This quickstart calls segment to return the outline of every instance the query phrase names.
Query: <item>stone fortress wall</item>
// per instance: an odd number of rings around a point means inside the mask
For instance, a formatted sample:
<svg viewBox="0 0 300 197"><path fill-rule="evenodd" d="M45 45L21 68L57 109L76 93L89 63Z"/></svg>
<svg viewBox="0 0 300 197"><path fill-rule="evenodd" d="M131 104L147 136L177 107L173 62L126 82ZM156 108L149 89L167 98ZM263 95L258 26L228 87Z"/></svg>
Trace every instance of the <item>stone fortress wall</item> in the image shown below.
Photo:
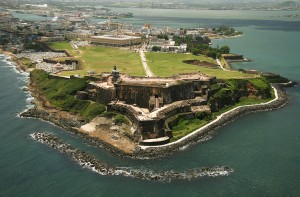
<svg viewBox="0 0 300 197"><path fill-rule="evenodd" d="M179 85L166 87L165 86L159 87L143 85L135 84L137 85L131 85L115 84L116 98L119 100L124 101L128 104L135 104L140 107L143 108L150 108L150 104L149 102L151 97L158 98L162 98L163 100L163 104L169 104L176 101L195 98L194 97L193 86L193 82L187 82Z"/></svg>
<svg viewBox="0 0 300 197"><path fill-rule="evenodd" d="M165 78L147 77L132 77L125 75L120 75L115 68L111 74L105 73L100 81L90 83L85 91L81 91L77 93L77 98L90 100L104 104L108 106L107 111L114 111L125 115L130 119L133 124L135 141L140 142L147 139L156 139L168 136L171 137L171 132L166 132L165 121L169 118L176 114L192 112L192 107L197 106L206 105L209 94L209 85L216 82L216 78L207 76L200 73L183 74Z"/></svg>
<svg viewBox="0 0 300 197"><path fill-rule="evenodd" d="M133 140L140 142L146 139L155 139L167 136L171 138L172 134L166 126L166 120L171 117L177 114L189 114L195 112L191 109L194 107L202 106L207 104L207 100L209 96L209 85L216 82L216 78L210 77L201 78L202 74L198 73L188 74L184 74L177 76L162 78L150 77L129 77L125 75L114 82L110 73L104 73L99 81L90 82L84 91L78 91L76 95L77 98L83 100L89 100L107 105L107 111L114 111L125 115L132 122L134 130ZM55 78L55 77L62 78L61 76L53 75L49 76ZM190 80L187 76L191 76Z"/></svg>

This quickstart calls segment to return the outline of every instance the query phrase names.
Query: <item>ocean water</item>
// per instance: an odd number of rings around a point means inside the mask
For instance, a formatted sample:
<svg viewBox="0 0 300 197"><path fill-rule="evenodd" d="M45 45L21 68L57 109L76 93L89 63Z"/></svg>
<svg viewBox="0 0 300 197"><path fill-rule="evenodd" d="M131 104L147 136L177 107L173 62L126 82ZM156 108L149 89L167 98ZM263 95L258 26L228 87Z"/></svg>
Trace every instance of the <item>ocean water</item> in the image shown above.
<svg viewBox="0 0 300 197"><path fill-rule="evenodd" d="M167 158L152 160L136 160L117 157L103 149L94 147L86 141L49 123L34 119L24 119L17 116L20 112L30 107L30 95L22 90L28 80L28 75L17 72L4 56L0 56L0 170L0 196L209 196L300 196L300 131L299 127L300 117L300 87L297 86L286 90L290 96L290 103L283 108L274 111L254 113L242 116L222 127L218 131L210 140L188 147ZM147 10L127 9L134 12L135 18L125 19L137 26L148 22L171 26L196 27L200 25L211 26L221 24L227 24L242 30L244 34L241 38L213 41L214 45L230 45L232 52L244 54L246 58L251 58L253 62L233 65L237 67L243 67L279 73L286 77L299 82L300 74L299 52L300 48L300 20L277 17L282 15L291 14L289 12L199 11L167 10ZM82 167L65 155L33 140L28 136L35 131L42 131L51 133L75 147L85 151L110 165L148 170L162 171L171 170L182 170L199 167L209 167L226 165L234 169L234 173L224 177L207 177L189 181L176 181L169 183L142 180L117 176L102 176Z"/></svg>

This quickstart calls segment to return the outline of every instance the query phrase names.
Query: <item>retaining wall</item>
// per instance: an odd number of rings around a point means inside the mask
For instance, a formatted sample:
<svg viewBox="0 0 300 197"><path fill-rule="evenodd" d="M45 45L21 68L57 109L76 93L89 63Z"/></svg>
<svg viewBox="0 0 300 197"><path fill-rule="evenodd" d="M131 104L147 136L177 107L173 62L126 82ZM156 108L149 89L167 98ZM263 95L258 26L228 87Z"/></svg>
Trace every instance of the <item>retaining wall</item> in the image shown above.
<svg viewBox="0 0 300 197"><path fill-rule="evenodd" d="M206 125L198 129L192 133L186 136L175 142L170 143L165 145L155 146L140 146L142 154L149 155L160 154L165 155L191 143L198 141L202 137L206 134L210 132L227 123L233 119L244 114L252 112L261 111L271 110L279 108L283 106L287 103L288 99L287 94L282 90L281 85L276 84L272 85L276 95L275 99L266 103L253 105L241 106L235 108L219 116L214 120Z"/></svg>

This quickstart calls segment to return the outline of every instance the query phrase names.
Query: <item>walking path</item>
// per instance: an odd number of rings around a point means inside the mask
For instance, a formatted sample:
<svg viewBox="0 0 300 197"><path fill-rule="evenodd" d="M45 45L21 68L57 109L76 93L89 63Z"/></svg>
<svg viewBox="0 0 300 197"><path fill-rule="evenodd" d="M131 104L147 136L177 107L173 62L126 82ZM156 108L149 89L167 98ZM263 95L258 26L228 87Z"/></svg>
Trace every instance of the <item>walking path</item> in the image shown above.
<svg viewBox="0 0 300 197"><path fill-rule="evenodd" d="M224 68L222 64L218 58L216 58L216 60L218 64L221 68L222 70L227 71L229 70L225 68Z"/></svg>
<svg viewBox="0 0 300 197"><path fill-rule="evenodd" d="M147 60L146 60L144 52L142 48L139 50L139 51L142 62L142 64L146 74L146 76L150 77L154 77L156 76L152 73L147 64Z"/></svg>

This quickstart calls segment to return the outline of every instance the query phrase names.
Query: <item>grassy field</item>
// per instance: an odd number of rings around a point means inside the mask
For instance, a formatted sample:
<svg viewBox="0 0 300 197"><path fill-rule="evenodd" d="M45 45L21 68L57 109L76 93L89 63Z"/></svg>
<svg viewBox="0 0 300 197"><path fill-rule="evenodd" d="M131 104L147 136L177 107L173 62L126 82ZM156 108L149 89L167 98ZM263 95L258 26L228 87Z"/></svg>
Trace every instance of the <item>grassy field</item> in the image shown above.
<svg viewBox="0 0 300 197"><path fill-rule="evenodd" d="M222 57L221 56L220 61L224 68L228 69L229 70L230 70L230 66L226 60Z"/></svg>
<svg viewBox="0 0 300 197"><path fill-rule="evenodd" d="M66 49L76 59L82 60L84 69L76 71L61 72L61 75L70 75L79 74L82 76L87 75L87 71L93 70L97 73L110 72L115 64L120 71L121 72L137 76L146 76L138 53L125 49L113 48L96 46L80 47L78 52L74 51L69 42L54 42L49 45L54 49ZM235 71L224 71L220 69L214 69L196 66L184 63L183 60L198 60L216 64L215 60L211 58L203 56L197 56L190 54L161 53L148 52L146 55L148 65L153 73L157 76L165 77L181 73L201 72L221 79L238 78L250 78L256 76Z"/></svg>
<svg viewBox="0 0 300 197"><path fill-rule="evenodd" d="M49 46L54 49L59 50L67 50L70 54L71 55L75 56L76 55L75 51L71 46L69 42L52 42L48 44L50 45Z"/></svg>
<svg viewBox="0 0 300 197"><path fill-rule="evenodd" d="M209 122L205 120L200 120L196 118L188 119L184 119L184 118L179 121L179 122L172 130L173 137L171 138L171 142L172 142L176 141L185 136L191 133L197 129L203 126Z"/></svg>
<svg viewBox="0 0 300 197"><path fill-rule="evenodd" d="M201 72L221 79L238 78L250 78L255 76L253 75L247 74L235 71L224 71L220 69L214 69L208 68L187 64L182 61L187 60L192 60L196 59L201 61L205 61L217 64L214 59L203 56L197 56L190 54L186 54L164 53L160 53L150 52L145 54L146 56L148 65L153 73L158 76L171 76L175 74L184 73L196 72L200 71Z"/></svg>
<svg viewBox="0 0 300 197"><path fill-rule="evenodd" d="M63 72L62 71L61 75L68 75L66 76L77 74L83 75L87 75L87 71L93 70L97 73L107 72L111 72L115 64L119 71L123 73L127 73L131 75L141 76L145 76L141 61L138 53L125 49L113 48L96 46L80 47L78 53L73 50L69 43L56 42L51 44L50 46L55 49L66 49L77 59L81 59L83 62L83 70Z"/></svg>

